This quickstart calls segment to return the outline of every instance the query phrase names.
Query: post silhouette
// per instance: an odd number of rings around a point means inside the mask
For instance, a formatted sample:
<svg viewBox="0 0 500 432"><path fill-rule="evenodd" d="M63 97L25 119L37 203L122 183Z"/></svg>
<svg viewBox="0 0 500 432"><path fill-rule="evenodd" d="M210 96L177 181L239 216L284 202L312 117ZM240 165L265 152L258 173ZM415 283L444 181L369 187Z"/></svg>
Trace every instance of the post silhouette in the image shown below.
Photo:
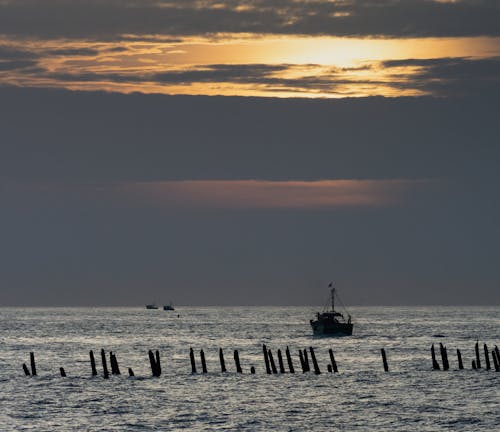
<svg viewBox="0 0 500 432"><path fill-rule="evenodd" d="M234 350L234 359L236 367L237 373L242 373L242 369L240 363L239 355L238 350Z"/></svg>
<svg viewBox="0 0 500 432"><path fill-rule="evenodd" d="M283 361L282 354L280 349L278 349L277 353L278 357L278 361L280 372L281 373L285 373L285 370Z"/></svg>
<svg viewBox="0 0 500 432"><path fill-rule="evenodd" d="M308 356L307 350L305 349L303 350L304 358L304 364L306 368L306 371L309 372L310 370L310 366Z"/></svg>
<svg viewBox="0 0 500 432"><path fill-rule="evenodd" d="M268 352L269 360L271 366L272 372L273 374L277 374L277 370L276 367L272 353L272 352L269 348Z"/></svg>
<svg viewBox="0 0 500 432"><path fill-rule="evenodd" d="M475 365L476 363L476 368L479 369L481 368L481 364L479 352L479 349L478 340L475 345L475 350L476 360Z"/></svg>
<svg viewBox="0 0 500 432"><path fill-rule="evenodd" d="M486 370L490 370L491 368L490 360L489 357L489 353L488 349L487 344L484 344L484 352L485 360Z"/></svg>
<svg viewBox="0 0 500 432"><path fill-rule="evenodd" d="M303 354L302 350L299 349L299 358L302 370L303 373L307 372L306 366L305 366Z"/></svg>
<svg viewBox="0 0 500 432"><path fill-rule="evenodd" d="M381 348L381 352L383 363L384 371L387 372L389 371L388 363L387 362L386 353L384 348Z"/></svg>
<svg viewBox="0 0 500 432"><path fill-rule="evenodd" d="M156 350L155 353L155 363L157 374L157 376L160 376L162 371L161 366L160 355L159 350ZM118 367L118 364L117 365Z"/></svg>
<svg viewBox="0 0 500 432"><path fill-rule="evenodd" d="M286 353L287 361L289 369L289 372L293 374L295 372L292 360L288 346L287 347L285 353Z"/></svg>
<svg viewBox="0 0 500 432"><path fill-rule="evenodd" d="M92 372L92 376L97 376L96 364L95 361L94 354L92 350L91 349L89 353L90 359L91 368Z"/></svg>
<svg viewBox="0 0 500 432"><path fill-rule="evenodd" d="M128 368L129 377L134 377L135 375L132 369L133 368Z"/></svg>
<svg viewBox="0 0 500 432"><path fill-rule="evenodd" d="M431 348L431 352L432 360L433 370L440 370L440 368L439 364L436 359L434 344L432 344Z"/></svg>
<svg viewBox="0 0 500 432"><path fill-rule="evenodd" d="M226 372L226 368L225 363L224 356L222 348L219 348L219 356L221 368L221 372Z"/></svg>
<svg viewBox="0 0 500 432"><path fill-rule="evenodd" d="M263 352L265 363L266 368L266 372L267 374L271 374L271 371L269 361L269 357L267 348L265 344L263 344Z"/></svg>
<svg viewBox="0 0 500 432"><path fill-rule="evenodd" d="M26 363L23 363L22 368L23 366L23 370L25 374L25 376L29 376L31 375L27 366Z"/></svg>
<svg viewBox="0 0 500 432"><path fill-rule="evenodd" d="M330 347L329 352L330 358L333 371L333 372L338 373L338 370L336 362L334 356L333 351Z"/></svg>
<svg viewBox="0 0 500 432"><path fill-rule="evenodd" d="M108 370L106 357L104 349L101 349L101 358L103 369L103 375L104 379L108 379L109 377L109 372Z"/></svg>
<svg viewBox="0 0 500 432"><path fill-rule="evenodd" d="M34 354L33 352L30 352L30 358L31 374L32 376L36 376L37 375L36 364Z"/></svg>
<svg viewBox="0 0 500 432"><path fill-rule="evenodd" d="M60 367L60 373L61 377L66 377L66 375L65 371L63 367Z"/></svg>
<svg viewBox="0 0 500 432"><path fill-rule="evenodd" d="M202 367L202 371L203 373L207 373L206 361L205 360L204 350L202 348L200 351L200 355Z"/></svg>
<svg viewBox="0 0 500 432"><path fill-rule="evenodd" d="M321 374L321 372L318 365L313 347L309 347L310 352L314 370L315 374L317 375Z"/></svg>
<svg viewBox="0 0 500 432"><path fill-rule="evenodd" d="M193 348L190 348L190 360L191 364L192 374L195 374L197 372L196 369L195 357L194 356Z"/></svg>
<svg viewBox="0 0 500 432"><path fill-rule="evenodd" d="M459 349L457 349L458 366L461 371L464 368L463 365L461 353Z"/></svg>

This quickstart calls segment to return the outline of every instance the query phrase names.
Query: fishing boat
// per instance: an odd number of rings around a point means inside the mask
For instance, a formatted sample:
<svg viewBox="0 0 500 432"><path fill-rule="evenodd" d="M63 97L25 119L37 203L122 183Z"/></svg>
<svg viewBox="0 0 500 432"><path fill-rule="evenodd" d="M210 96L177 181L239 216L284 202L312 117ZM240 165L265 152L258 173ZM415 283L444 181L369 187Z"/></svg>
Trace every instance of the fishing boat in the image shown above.
<svg viewBox="0 0 500 432"><path fill-rule="evenodd" d="M351 321L351 315L347 314L347 321L343 314L335 310L335 299L336 295L335 288L331 282L329 285L331 289L331 300L327 303L331 303L331 310L326 309L330 306L329 304L322 313L318 312L316 315L316 319L311 319L310 322L314 335L346 336L352 335L353 329L353 325Z"/></svg>
<svg viewBox="0 0 500 432"><path fill-rule="evenodd" d="M146 309L153 310L154 310L158 309L158 305L157 307L156 304L147 304L146 307Z"/></svg>
<svg viewBox="0 0 500 432"><path fill-rule="evenodd" d="M168 311L174 311L175 309L171 300L170 303L168 305L164 305L163 308L163 310Z"/></svg>

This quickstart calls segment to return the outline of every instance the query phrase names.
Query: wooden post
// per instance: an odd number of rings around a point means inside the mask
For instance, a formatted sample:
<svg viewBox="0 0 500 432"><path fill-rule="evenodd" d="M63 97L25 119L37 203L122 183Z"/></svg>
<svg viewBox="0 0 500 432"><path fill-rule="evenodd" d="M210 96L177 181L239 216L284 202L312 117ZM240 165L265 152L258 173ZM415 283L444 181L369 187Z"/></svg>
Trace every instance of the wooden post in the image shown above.
<svg viewBox="0 0 500 432"><path fill-rule="evenodd" d="M433 370L440 370L440 368L439 364L436 359L434 344L432 344L431 349L432 360Z"/></svg>
<svg viewBox="0 0 500 432"><path fill-rule="evenodd" d="M489 353L488 349L487 344L484 344L484 352L485 360L486 370L490 370L491 368L490 360L489 357Z"/></svg>
<svg viewBox="0 0 500 432"><path fill-rule="evenodd" d="M107 365L106 357L104 349L101 349L101 358L103 369L103 375L104 379L108 379L109 377L109 373Z"/></svg>
<svg viewBox="0 0 500 432"><path fill-rule="evenodd" d="M269 348L268 352L269 360L271 366L272 372L273 374L277 374L277 370L276 367L272 353L272 352Z"/></svg>
<svg viewBox="0 0 500 432"><path fill-rule="evenodd" d="M495 345L495 351L497 359L497 360L500 364L500 353L499 349L497 345Z"/></svg>
<svg viewBox="0 0 500 432"><path fill-rule="evenodd" d="M286 352L287 361L289 369L289 372L293 374L295 372L292 360L288 346L287 346L286 350L285 354Z"/></svg>
<svg viewBox="0 0 500 432"><path fill-rule="evenodd" d="M253 366L251 366L250 371L251 374L255 374L255 367Z"/></svg>
<svg viewBox="0 0 500 432"><path fill-rule="evenodd" d="M63 367L60 367L60 373L61 377L66 377L66 375L65 371Z"/></svg>
<svg viewBox="0 0 500 432"><path fill-rule="evenodd" d="M135 375L132 369L133 368L128 368L129 377L134 377Z"/></svg>
<svg viewBox="0 0 500 432"><path fill-rule="evenodd" d="M202 348L200 351L200 355L202 367L202 371L203 373L207 373L206 361L205 360L204 350Z"/></svg>
<svg viewBox="0 0 500 432"><path fill-rule="evenodd" d="M160 355L159 350L156 350L155 353L155 363L157 374L157 376L160 376L162 371L161 366Z"/></svg>
<svg viewBox="0 0 500 432"><path fill-rule="evenodd" d="M495 371L498 372L500 371L500 367L499 360L496 354L495 350L492 350L491 352L493 360Z"/></svg>
<svg viewBox="0 0 500 432"><path fill-rule="evenodd" d="M476 363L476 368L479 369L481 368L481 364L479 352L479 349L478 340L475 345Z"/></svg>
<svg viewBox="0 0 500 432"><path fill-rule="evenodd" d="M159 376L158 372L158 368L156 362L154 352L153 354L152 350L149 350L148 353L148 357L149 357L152 374L153 377L157 377Z"/></svg>
<svg viewBox="0 0 500 432"><path fill-rule="evenodd" d="M313 365L315 374L317 375L321 374L315 355L313 347L309 347L310 352Z"/></svg>
<svg viewBox="0 0 500 432"><path fill-rule="evenodd" d="M196 365L195 360L194 353L192 348L190 348L190 357L192 372L194 375L196 372Z"/></svg>
<svg viewBox="0 0 500 432"><path fill-rule="evenodd" d="M306 372L306 367L304 361L303 354L302 350L299 349L299 358L303 374L304 373Z"/></svg>
<svg viewBox="0 0 500 432"><path fill-rule="evenodd" d="M464 368L463 365L461 353L459 349L457 349L458 366L461 371Z"/></svg>
<svg viewBox="0 0 500 432"><path fill-rule="evenodd" d="M475 360L472 360L472 369L474 370L478 369L477 368Z"/></svg>
<svg viewBox="0 0 500 432"><path fill-rule="evenodd" d="M266 368L266 372L267 374L271 374L271 371L269 362L269 358L267 348L265 344L263 344L263 351L265 363Z"/></svg>
<svg viewBox="0 0 500 432"><path fill-rule="evenodd" d="M338 370L336 362L334 356L333 351L330 347L329 351L330 359L331 359L331 363L333 370L333 372L338 373Z"/></svg>
<svg viewBox="0 0 500 432"><path fill-rule="evenodd" d="M25 376L29 376L31 375L26 364L24 362L22 366L23 368L23 370L25 374Z"/></svg>
<svg viewBox="0 0 500 432"><path fill-rule="evenodd" d="M304 364L307 372L311 371L310 370L310 366L308 356L307 350L305 349L303 350L304 358Z"/></svg>
<svg viewBox="0 0 500 432"><path fill-rule="evenodd" d="M238 350L234 350L234 359L236 367L237 373L242 373L242 369L240 363Z"/></svg>
<svg viewBox="0 0 500 432"><path fill-rule="evenodd" d="M386 353L384 348L381 348L381 352L383 363L384 371L387 372L389 371L388 363L387 362Z"/></svg>
<svg viewBox="0 0 500 432"><path fill-rule="evenodd" d="M110 357L111 373L114 375L120 375L120 372L116 356L113 352L110 352Z"/></svg>
<svg viewBox="0 0 500 432"><path fill-rule="evenodd" d="M278 357L278 361L280 372L281 373L285 373L285 370L283 362L282 354L280 349L278 349L277 353Z"/></svg>
<svg viewBox="0 0 500 432"><path fill-rule="evenodd" d="M332 365L330 364L328 364L327 367L328 372L331 373L332 373Z"/></svg>
<svg viewBox="0 0 500 432"><path fill-rule="evenodd" d="M221 372L226 372L226 368L225 363L224 356L222 348L220 348L219 351L219 355L221 368Z"/></svg>
<svg viewBox="0 0 500 432"><path fill-rule="evenodd" d="M97 376L96 364L95 361L94 354L92 350L91 349L89 353L90 359L92 374L92 376Z"/></svg>
<svg viewBox="0 0 500 432"><path fill-rule="evenodd" d="M442 359L443 369L445 371L447 371L449 368L449 364L447 359L447 355L446 346L445 348L441 342L440 345L440 350Z"/></svg>
<svg viewBox="0 0 500 432"><path fill-rule="evenodd" d="M37 375L36 364L34 354L33 352L30 352L30 358L31 374L32 376L36 376Z"/></svg>

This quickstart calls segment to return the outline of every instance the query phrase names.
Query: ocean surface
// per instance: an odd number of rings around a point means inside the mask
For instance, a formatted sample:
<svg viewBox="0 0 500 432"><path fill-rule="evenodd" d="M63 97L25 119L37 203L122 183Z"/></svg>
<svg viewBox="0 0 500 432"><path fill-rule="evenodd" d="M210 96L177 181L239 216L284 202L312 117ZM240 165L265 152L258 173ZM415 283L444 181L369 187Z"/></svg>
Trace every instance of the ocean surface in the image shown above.
<svg viewBox="0 0 500 432"><path fill-rule="evenodd" d="M483 342L491 349L500 344L500 307L350 307L355 327L353 337L333 338L312 337L309 321L318 307L179 307L173 312L136 308L0 308L0 431L147 431L151 430L318 431L336 430L355 431L500 431L500 374L484 368ZM291 348L296 374L266 375L262 352L263 342L271 349L277 362L276 349ZM450 371L432 371L430 346L441 342L448 347ZM297 350L313 346L322 374L301 373ZM100 358L101 347L116 354L122 374L103 379ZM208 374L191 374L189 347L195 350L198 368L201 372L199 350L203 348L207 361ZM151 377L148 349L160 350L163 374L158 378ZM30 351L35 353L38 375L30 378L24 375L22 363L29 365ZM471 370L475 340L480 342L483 369ZM328 348L333 348L339 373L327 373ZM92 378L88 350L95 351L99 375ZM244 374L236 374L233 358L233 349L238 349ZM228 373L220 373L218 348L223 347ZM390 372L384 373L380 348L386 349ZM461 349L465 370L458 370L456 348ZM60 377L59 367L64 367L68 377ZM135 373L135 377L128 377L129 366ZM250 366L255 366L256 374L250 374Z"/></svg>

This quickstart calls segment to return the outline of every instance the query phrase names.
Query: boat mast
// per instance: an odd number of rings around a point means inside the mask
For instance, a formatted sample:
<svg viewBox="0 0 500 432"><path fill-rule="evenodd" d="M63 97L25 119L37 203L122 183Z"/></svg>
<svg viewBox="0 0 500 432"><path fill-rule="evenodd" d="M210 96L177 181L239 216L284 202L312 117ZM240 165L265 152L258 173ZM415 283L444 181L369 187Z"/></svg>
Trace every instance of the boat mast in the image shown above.
<svg viewBox="0 0 500 432"><path fill-rule="evenodd" d="M332 308L332 312L334 312L334 298L335 288L332 283L331 285L330 283L331 289L331 298Z"/></svg>

